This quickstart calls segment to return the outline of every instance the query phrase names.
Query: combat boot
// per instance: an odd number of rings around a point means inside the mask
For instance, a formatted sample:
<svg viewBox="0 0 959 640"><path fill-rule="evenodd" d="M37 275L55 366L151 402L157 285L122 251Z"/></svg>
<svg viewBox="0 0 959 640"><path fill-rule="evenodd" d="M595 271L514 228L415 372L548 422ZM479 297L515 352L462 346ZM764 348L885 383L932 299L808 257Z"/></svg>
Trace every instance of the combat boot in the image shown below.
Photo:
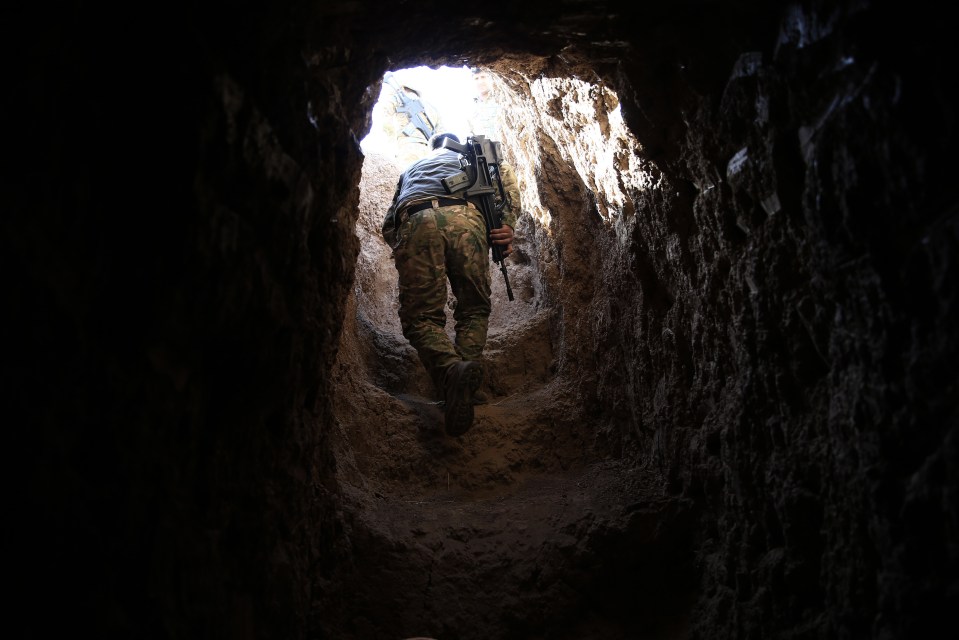
<svg viewBox="0 0 959 640"><path fill-rule="evenodd" d="M447 435L458 436L463 434L471 428L474 419L473 402L474 394L482 382L483 374L482 366L478 362L472 361L461 361L452 365L447 372L445 388L445 428Z"/></svg>

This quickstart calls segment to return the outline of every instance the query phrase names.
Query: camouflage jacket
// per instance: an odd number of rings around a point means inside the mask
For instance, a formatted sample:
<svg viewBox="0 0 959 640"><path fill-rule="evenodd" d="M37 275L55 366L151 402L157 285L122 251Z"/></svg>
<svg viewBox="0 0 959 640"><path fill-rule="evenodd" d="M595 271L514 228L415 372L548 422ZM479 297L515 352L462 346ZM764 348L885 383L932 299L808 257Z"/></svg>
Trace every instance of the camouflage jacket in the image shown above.
<svg viewBox="0 0 959 640"><path fill-rule="evenodd" d="M456 197L447 193L441 181L462 171L459 154L450 150L441 150L413 163L399 178L391 205L386 214L382 227L382 235L391 248L396 246L396 232L401 222L401 214L409 206L436 198L445 198ZM506 203L502 210L502 224L515 228L517 216L520 210L520 196L517 178L510 164L506 162L500 162L500 175L506 195ZM497 191L496 200L499 205L500 196Z"/></svg>

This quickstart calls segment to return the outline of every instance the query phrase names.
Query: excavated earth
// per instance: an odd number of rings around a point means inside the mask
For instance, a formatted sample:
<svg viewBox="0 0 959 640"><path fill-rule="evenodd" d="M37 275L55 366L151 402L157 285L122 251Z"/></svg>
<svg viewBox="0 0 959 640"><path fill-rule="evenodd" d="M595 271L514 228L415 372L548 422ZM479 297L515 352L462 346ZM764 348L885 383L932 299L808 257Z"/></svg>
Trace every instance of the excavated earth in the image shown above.
<svg viewBox="0 0 959 640"><path fill-rule="evenodd" d="M492 268L494 308L485 358L487 403L476 406L474 428L456 439L444 434L442 407L415 353L402 336L396 309L396 273L379 229L401 168L383 155L369 155L364 162L357 232L360 242L355 288L349 299L341 345L334 371L334 449L350 537L361 551L355 560L355 611L364 612L343 626L359 637L379 637L386 628L409 634L428 631L440 637L682 637L692 592L689 516L681 501L668 498L661 473L633 468L597 439L603 423L588 415L575 388L579 381L559 375L551 338L555 312L537 296L537 274L525 255L531 244L521 221L515 257L507 262L515 300L509 302L499 268ZM452 331L451 293L447 329Z"/></svg>

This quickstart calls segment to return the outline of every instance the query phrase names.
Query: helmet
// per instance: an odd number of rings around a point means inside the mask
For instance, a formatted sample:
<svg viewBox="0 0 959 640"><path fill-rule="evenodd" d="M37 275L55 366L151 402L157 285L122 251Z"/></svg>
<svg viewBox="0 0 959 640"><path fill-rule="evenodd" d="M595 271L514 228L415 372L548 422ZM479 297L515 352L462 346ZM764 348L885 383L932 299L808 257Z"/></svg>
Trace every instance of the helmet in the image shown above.
<svg viewBox="0 0 959 640"><path fill-rule="evenodd" d="M457 143L460 143L460 139L455 134L447 132L436 132L431 136L430 141L430 149L437 149L441 144L442 139L447 138L452 140Z"/></svg>

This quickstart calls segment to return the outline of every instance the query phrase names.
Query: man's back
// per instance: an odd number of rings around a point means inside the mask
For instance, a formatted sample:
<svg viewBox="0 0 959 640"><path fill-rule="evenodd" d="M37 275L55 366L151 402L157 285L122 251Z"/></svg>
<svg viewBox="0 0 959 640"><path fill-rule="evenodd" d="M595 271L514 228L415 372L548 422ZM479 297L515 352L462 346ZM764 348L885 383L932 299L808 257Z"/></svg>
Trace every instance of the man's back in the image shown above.
<svg viewBox="0 0 959 640"><path fill-rule="evenodd" d="M441 181L461 171L460 155L452 151L441 149L432 152L427 156L411 163L399 178L391 207L387 212L383 225L384 238L392 245L393 234L400 221L395 217L412 203L434 198L449 197Z"/></svg>

